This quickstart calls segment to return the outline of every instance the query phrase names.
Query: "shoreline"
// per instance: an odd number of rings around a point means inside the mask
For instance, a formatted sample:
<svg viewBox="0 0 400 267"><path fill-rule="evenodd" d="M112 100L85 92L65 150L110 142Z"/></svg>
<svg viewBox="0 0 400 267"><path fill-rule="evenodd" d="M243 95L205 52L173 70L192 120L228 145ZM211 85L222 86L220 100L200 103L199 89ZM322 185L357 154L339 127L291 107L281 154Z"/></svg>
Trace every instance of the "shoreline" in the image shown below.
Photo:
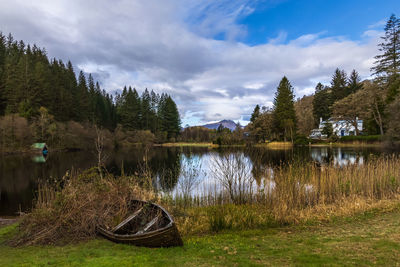
<svg viewBox="0 0 400 267"><path fill-rule="evenodd" d="M258 148L279 149L290 149L296 147L338 147L361 148L367 147L380 148L385 148L385 143L381 142L370 143L356 142L343 143L339 142L331 143L319 143L299 145L293 144L290 142L285 142L276 141L267 143L246 144L242 144L222 145L214 144L210 142L177 142L173 143L169 142L165 143L155 143L150 146L157 147L193 147L216 148L225 147L229 148L234 147L254 147ZM34 155L40 153L34 150L30 149L21 149L9 150L5 151L0 149L0 156L8 156L21 154L22 155ZM78 148L58 148L56 149L50 149L49 152L64 152L83 151L86 149ZM138 143L133 143L129 146L140 146L144 144Z"/></svg>
<svg viewBox="0 0 400 267"><path fill-rule="evenodd" d="M7 216L1 216L0 219L0 228L8 226L18 222L19 217Z"/></svg>

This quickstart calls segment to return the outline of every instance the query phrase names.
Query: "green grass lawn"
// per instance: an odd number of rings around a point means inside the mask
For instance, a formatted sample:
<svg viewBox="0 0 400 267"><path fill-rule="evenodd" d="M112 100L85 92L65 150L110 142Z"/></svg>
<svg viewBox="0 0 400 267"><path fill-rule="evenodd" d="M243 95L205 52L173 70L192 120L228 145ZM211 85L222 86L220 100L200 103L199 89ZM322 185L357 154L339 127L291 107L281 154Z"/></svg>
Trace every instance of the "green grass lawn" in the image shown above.
<svg viewBox="0 0 400 267"><path fill-rule="evenodd" d="M0 266L34 266L38 265L73 266L217 266L238 266L323 265L358 265L400 266L400 210L387 213L369 213L350 218L341 218L331 223L263 229L259 230L234 231L199 237L192 237L185 239L185 246L177 248L165 248L153 249L117 244L101 239L87 242L59 247L48 246L44 247L30 247L14 248L4 245L0 245ZM15 230L15 226L0 228L0 240L1 244Z"/></svg>

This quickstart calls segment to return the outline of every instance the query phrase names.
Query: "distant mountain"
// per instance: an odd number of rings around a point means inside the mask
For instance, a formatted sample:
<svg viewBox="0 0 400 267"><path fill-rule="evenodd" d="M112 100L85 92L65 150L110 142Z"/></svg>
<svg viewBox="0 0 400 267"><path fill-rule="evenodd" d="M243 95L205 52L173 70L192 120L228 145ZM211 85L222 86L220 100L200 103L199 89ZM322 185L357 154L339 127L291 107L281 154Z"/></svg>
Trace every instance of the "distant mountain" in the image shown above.
<svg viewBox="0 0 400 267"><path fill-rule="evenodd" d="M201 126L210 129L216 129L222 124L223 127L226 128L230 129L231 131L235 130L236 126L236 123L234 121L230 120L222 120L222 121L214 123L207 124Z"/></svg>

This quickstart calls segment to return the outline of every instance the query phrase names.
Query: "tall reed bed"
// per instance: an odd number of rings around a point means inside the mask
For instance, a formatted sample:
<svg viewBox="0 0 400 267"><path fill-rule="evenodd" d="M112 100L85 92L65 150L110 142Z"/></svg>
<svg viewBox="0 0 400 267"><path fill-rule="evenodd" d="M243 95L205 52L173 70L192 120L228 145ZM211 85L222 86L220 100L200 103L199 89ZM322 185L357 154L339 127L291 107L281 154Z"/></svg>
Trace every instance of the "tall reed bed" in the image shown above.
<svg viewBox="0 0 400 267"><path fill-rule="evenodd" d="M320 219L324 220L336 215L350 215L356 212L365 210L378 205L399 203L400 189L400 159L397 155L372 159L360 165L338 166L334 164L319 166L312 164L296 163L282 166L265 172L258 186L254 187L255 181L248 180L247 172L243 169L236 173L236 169L240 165L235 159L231 162L224 161L227 165L232 164L233 166L221 168L219 174L224 180L220 181L220 185L224 190L220 191L216 189L199 196L194 196L189 199L185 198L185 207L183 207L181 195L177 193L175 197L163 200L175 210L181 211L185 218L178 217L183 223L182 231L187 232L236 228L240 229L260 225L295 223L312 219ZM236 183L246 181L245 187ZM237 174L242 173L242 179L238 179ZM208 224L208 230L203 226Z"/></svg>

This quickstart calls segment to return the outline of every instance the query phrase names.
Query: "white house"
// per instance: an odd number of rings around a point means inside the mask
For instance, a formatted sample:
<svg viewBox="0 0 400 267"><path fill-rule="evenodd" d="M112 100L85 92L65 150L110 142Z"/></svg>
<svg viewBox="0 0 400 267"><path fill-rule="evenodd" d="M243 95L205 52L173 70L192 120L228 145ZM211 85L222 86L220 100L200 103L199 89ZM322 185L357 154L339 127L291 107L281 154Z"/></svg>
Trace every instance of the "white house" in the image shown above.
<svg viewBox="0 0 400 267"><path fill-rule="evenodd" d="M329 122L332 126L333 132L333 134L341 137L344 136L356 135L356 133L354 125L348 121L344 120L338 120L331 118L326 121L323 121L321 117L320 119L319 128L315 129L312 130L311 133L309 137L312 139L324 139L328 137L322 133L323 129ZM357 122L357 127L359 133L363 130L363 120L356 118Z"/></svg>

